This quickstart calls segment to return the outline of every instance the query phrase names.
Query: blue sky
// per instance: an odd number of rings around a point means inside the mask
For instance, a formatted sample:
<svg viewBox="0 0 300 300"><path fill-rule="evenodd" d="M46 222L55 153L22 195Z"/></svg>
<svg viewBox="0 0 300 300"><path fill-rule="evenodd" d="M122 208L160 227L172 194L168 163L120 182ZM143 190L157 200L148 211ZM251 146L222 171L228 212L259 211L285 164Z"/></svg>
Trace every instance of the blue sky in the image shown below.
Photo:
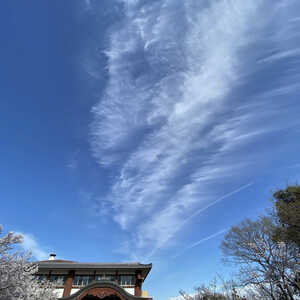
<svg viewBox="0 0 300 300"><path fill-rule="evenodd" d="M0 78L1 194L0 222L6 230L21 232L25 235L24 249L32 251L36 259L44 259L52 251L62 258L84 261L137 261L153 263L153 269L144 286L155 299L166 299L178 295L178 289L192 291L195 286L212 278L216 272L230 272L221 263L219 245L226 230L246 217L253 218L269 207L272 191L299 181L300 87L300 2L295 0L284 1L162 0L33 1L2 1L0 13Z"/></svg>

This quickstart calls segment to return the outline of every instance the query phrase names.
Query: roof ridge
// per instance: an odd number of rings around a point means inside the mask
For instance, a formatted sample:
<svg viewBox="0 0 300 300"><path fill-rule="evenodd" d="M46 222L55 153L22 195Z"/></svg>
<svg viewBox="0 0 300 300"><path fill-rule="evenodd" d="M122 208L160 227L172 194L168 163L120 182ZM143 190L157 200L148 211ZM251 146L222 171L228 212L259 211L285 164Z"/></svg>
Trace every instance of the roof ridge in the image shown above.
<svg viewBox="0 0 300 300"><path fill-rule="evenodd" d="M55 260L42 260L37 262L40 263L60 263L60 262L64 263L68 263L85 264L93 264L110 265L146 265L139 262L82 262L67 260L62 260L59 259Z"/></svg>

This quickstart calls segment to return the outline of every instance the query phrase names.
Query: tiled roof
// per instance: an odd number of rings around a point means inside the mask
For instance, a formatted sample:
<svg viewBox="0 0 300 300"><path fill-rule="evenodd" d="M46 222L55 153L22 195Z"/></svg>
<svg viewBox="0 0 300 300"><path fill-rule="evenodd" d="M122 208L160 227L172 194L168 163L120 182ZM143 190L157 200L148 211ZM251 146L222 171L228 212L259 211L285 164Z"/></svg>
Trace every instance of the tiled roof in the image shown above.
<svg viewBox="0 0 300 300"><path fill-rule="evenodd" d="M115 268L136 269L147 269L152 267L152 264L142 264L137 262L117 263L106 263L84 262L79 262L63 260L44 260L46 261L41 261L37 262L40 267L49 268L74 268L78 269L87 268L110 268L117 269Z"/></svg>
<svg viewBox="0 0 300 300"><path fill-rule="evenodd" d="M89 269L94 270L123 270L125 271L130 270L134 271L135 270L140 270L142 273L142 275L145 279L152 267L152 264L142 264L138 262L116 263L105 263L83 262L79 262L63 260L49 260L41 261L37 262L39 268L38 272L42 271L51 270L85 270Z"/></svg>

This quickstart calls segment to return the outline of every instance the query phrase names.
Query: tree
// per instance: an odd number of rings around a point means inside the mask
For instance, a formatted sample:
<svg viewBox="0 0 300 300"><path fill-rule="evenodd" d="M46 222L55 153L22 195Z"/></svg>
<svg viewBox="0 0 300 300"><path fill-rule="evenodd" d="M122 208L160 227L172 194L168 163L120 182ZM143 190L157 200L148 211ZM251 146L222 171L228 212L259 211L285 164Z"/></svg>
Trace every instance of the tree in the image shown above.
<svg viewBox="0 0 300 300"><path fill-rule="evenodd" d="M273 194L275 205L276 213L278 217L280 225L277 229L275 233L275 239L280 240L286 242L291 242L296 243L300 248L300 185L294 186L289 186L284 190L279 190Z"/></svg>
<svg viewBox="0 0 300 300"><path fill-rule="evenodd" d="M223 253L228 260L240 266L238 278L241 286L253 288L254 287L261 297L261 299L272 299L274 300L283 299L287 300L294 299L300 288L295 282L296 275L299 270L299 253L297 247L293 244L274 240L274 234L277 228L276 220L270 216L259 217L255 222L247 219L242 222L237 226L233 226L226 235L221 246Z"/></svg>
<svg viewBox="0 0 300 300"><path fill-rule="evenodd" d="M207 285L203 284L195 289L196 293L192 295L188 295L182 290L178 291L184 300L247 300L247 298L241 296L239 292L237 291L235 283L231 280L226 282L219 274L218 276L221 281L221 283L215 278Z"/></svg>
<svg viewBox="0 0 300 300"><path fill-rule="evenodd" d="M289 186L284 190L279 190L273 194L274 206L272 211L268 215L260 217L253 221L248 219L231 228L224 238L221 247L226 260L235 264L238 266L237 279L225 282L221 277L223 285L216 291L213 285L202 285L196 289L197 293L192 296L186 294L182 291L180 291L181 296L186 300L224 299L229 300L244 299L259 300L257 299L287 300L300 299L300 185Z"/></svg>
<svg viewBox="0 0 300 300"><path fill-rule="evenodd" d="M37 271L38 266L30 261L30 255L27 253L22 253L14 251L14 247L22 242L22 236L10 232L0 239L0 300L56 300L57 298L54 289L54 285L48 281L44 282L38 282L34 275ZM0 225L0 236L2 233L2 228Z"/></svg>

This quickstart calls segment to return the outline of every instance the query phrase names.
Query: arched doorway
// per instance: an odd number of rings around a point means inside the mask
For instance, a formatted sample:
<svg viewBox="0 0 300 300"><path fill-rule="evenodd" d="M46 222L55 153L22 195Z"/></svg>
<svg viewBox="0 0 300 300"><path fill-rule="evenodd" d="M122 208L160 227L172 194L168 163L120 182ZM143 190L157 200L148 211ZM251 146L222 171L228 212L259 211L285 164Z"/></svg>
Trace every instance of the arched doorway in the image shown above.
<svg viewBox="0 0 300 300"><path fill-rule="evenodd" d="M121 300L118 296L114 295L110 295L103 298L100 298L96 296L91 295L87 295L83 298L81 299L84 300L101 300L99 299L104 300Z"/></svg>
<svg viewBox="0 0 300 300"><path fill-rule="evenodd" d="M152 298L146 298L132 295L125 290L116 283L112 282L108 282L94 281L71 295L66 297L60 298L57 300L152 300Z"/></svg>

